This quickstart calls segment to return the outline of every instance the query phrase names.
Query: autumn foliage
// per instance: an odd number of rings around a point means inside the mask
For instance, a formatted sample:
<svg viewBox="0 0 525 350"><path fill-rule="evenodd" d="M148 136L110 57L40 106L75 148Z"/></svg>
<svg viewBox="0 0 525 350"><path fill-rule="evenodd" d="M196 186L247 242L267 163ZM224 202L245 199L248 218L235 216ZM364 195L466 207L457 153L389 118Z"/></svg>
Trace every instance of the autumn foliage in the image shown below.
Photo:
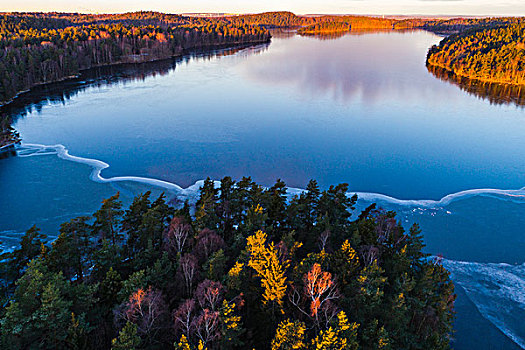
<svg viewBox="0 0 525 350"><path fill-rule="evenodd" d="M22 237L20 247L3 255L0 265L4 280L0 317L0 349L48 348L111 349L254 349L364 349L448 349L453 317L453 286L448 273L439 262L422 253L423 242L417 225L406 232L392 213L369 207L352 220L356 196L348 196L348 185L342 184L321 191L314 180L309 183L306 191L290 197L282 180L267 189L246 178L238 181L226 177L221 183L205 180L195 212L188 204L176 209L167 204L163 196L153 200L149 192L137 197L125 211L118 196L109 197L91 219L84 217L63 224L59 238L50 245L37 228L32 228Z"/></svg>

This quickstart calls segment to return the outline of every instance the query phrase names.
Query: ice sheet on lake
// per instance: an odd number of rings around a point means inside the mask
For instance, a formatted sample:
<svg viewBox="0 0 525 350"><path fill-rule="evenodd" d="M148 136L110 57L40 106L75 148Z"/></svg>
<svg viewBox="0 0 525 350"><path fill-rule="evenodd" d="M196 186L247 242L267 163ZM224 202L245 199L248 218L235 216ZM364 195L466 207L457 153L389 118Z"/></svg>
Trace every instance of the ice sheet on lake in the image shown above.
<svg viewBox="0 0 525 350"><path fill-rule="evenodd" d="M451 273L452 279L458 284L465 289L467 296L476 306L481 314L521 347L525 348L525 264L517 265L486 263L462 262L443 259L443 264Z"/></svg>

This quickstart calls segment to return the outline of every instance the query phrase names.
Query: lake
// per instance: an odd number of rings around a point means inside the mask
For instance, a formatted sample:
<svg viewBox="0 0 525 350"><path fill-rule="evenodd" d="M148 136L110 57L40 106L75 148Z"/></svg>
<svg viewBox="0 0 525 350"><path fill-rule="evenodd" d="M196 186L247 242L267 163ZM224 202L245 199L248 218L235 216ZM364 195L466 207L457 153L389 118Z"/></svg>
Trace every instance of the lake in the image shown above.
<svg viewBox="0 0 525 350"><path fill-rule="evenodd" d="M473 324L480 335L475 349L513 349L525 346L525 253L525 114L522 106L462 89L454 82L432 75L425 66L426 51L442 37L423 31L398 32L356 32L336 38L301 37L290 33L278 33L268 45L203 54L137 66L106 67L90 71L72 81L40 87L6 108L24 141L18 157L0 160L0 190L2 194L0 228L2 250L15 246L18 235L34 224L53 237L60 222L93 212L103 199L121 190L125 204L140 192L153 188L158 193L165 190L172 198L193 199L200 181L208 176L217 180L227 175L237 178L246 175L267 186L280 177L292 188L304 188L309 179L316 179L322 187L343 182L349 183L351 191L360 193L360 209L374 201L386 209L396 210L403 224L421 223L429 254L442 255L459 290L455 348L472 349Z"/></svg>

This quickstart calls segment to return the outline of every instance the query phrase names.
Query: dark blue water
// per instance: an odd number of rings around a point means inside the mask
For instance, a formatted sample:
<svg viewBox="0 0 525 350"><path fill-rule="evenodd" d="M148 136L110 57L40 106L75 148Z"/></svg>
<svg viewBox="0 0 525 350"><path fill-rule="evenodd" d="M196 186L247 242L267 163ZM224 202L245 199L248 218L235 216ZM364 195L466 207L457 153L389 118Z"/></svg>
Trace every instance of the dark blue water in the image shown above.
<svg viewBox="0 0 525 350"><path fill-rule="evenodd" d="M323 186L347 181L352 191L382 194L399 199L433 199L437 202L402 202L372 195L359 204L365 206L379 198L381 207L396 210L404 224L421 223L429 253L444 255L458 287L464 287L458 305L457 348L469 349L472 325L477 325L483 336L476 348L514 348L510 339L525 345L525 330L520 322L525 314L525 276L522 271L525 258L525 190L487 192L482 189L519 190L525 187L525 111L520 106L493 104L429 73L424 64L427 49L442 38L427 32L374 32L328 40L291 36L274 38L270 45L143 66L113 68L108 72L83 74L87 82L76 81L50 86L22 98L30 102L26 115L11 111L25 144L64 145L72 155L105 161L110 167L102 171L102 177L129 176L159 179L187 187L208 176L215 179L248 175L266 186L281 177L289 186L301 188L313 177ZM102 199L120 190L125 202L144 189L166 190L172 198L183 195L190 198L198 186L185 191L173 186L156 186L148 180L101 183L90 180L91 166L58 158L54 147L40 152L51 154L31 156L39 147L24 147L23 156L0 161L0 192L5 200L0 201L0 230L4 249L16 244L17 235L35 223L53 237L60 222L95 211ZM452 200L438 201L444 196L471 189L475 192L447 197ZM508 293L494 294L489 286L495 285ZM456 261L468 261L467 266Z"/></svg>

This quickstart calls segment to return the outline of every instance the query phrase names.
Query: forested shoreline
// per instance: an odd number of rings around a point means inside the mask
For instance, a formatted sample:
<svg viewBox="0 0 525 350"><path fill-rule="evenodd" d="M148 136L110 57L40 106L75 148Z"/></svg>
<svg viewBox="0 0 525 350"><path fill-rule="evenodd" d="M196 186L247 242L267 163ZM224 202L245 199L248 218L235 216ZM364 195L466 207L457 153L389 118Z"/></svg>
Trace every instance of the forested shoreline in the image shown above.
<svg viewBox="0 0 525 350"><path fill-rule="evenodd" d="M343 33L351 31L351 25L345 22L324 22L322 23L316 24L300 28L297 31L297 33L303 35L326 34Z"/></svg>
<svg viewBox="0 0 525 350"><path fill-rule="evenodd" d="M525 84L525 21L520 21L505 24L495 23L478 26L450 36L442 40L439 45L433 47L429 50L427 58L427 67L439 67L447 70L458 76L485 82L520 85Z"/></svg>
<svg viewBox="0 0 525 350"><path fill-rule="evenodd" d="M226 176L219 184L207 179L200 190L200 196L193 209L187 203L178 209L171 207L164 197L152 198L149 192L137 196L129 208L123 209L118 193L105 201L92 217L79 217L63 224L57 239L51 242L34 226L21 239L19 248L3 254L0 263L2 274L0 321L0 347L7 349L33 348L78 349L110 348L115 349L366 349L448 349L453 319L454 288L448 273L438 260L424 254L421 232L416 224L406 233L394 213L370 207L360 213L353 213L357 197L347 197L348 185L342 184L322 190L311 180L304 193L289 198L282 180L265 189L248 178L235 181Z"/></svg>
<svg viewBox="0 0 525 350"><path fill-rule="evenodd" d="M450 31L491 24L514 23L520 20L511 18L493 19L470 19L434 20L420 19L398 20L377 17L355 16L299 16L289 12L271 12L258 14L207 18L176 15L153 12L136 12L134 13L93 15L71 13L3 13L0 18L0 94L0 104L5 104L20 93L28 90L35 85L58 81L78 75L80 71L94 67L111 64L152 61L180 55L189 50L266 42L270 40L270 34L267 28L284 27L296 27L300 33L307 34L340 32L349 29L398 29L421 28L432 31Z"/></svg>
<svg viewBox="0 0 525 350"><path fill-rule="evenodd" d="M0 90L0 103L6 103L19 93L39 84L57 81L76 75L82 70L109 64L152 61L180 55L189 50L253 43L267 42L271 38L268 30L259 26L237 25L218 20L188 18L180 16L145 12L106 16L67 14L5 14L0 20Z"/></svg>

